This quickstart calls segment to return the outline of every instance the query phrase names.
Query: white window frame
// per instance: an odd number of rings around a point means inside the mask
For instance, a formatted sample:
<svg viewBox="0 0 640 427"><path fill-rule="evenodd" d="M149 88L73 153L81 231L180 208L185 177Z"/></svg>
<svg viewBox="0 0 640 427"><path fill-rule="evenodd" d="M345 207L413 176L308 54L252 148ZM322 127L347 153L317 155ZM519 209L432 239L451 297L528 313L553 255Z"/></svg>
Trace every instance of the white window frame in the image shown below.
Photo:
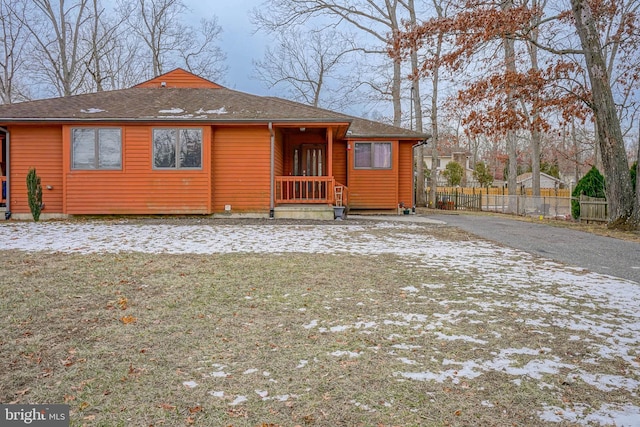
<svg viewBox="0 0 640 427"><path fill-rule="evenodd" d="M114 127L75 127L71 129L71 139L70 143L71 147L71 170L122 170L123 145L122 142L122 129ZM119 157L118 165L108 166L101 164L101 132L114 131L118 131ZM79 156L76 135L78 131L86 132L93 131L93 148L93 164L86 162L83 165L78 165L77 160Z"/></svg>
<svg viewBox="0 0 640 427"><path fill-rule="evenodd" d="M393 169L393 143L386 141L363 141L359 142L354 142L354 169L374 169L378 170ZM358 166L358 145L363 144L370 145L370 154L371 156L369 166ZM380 165L376 166L376 145L388 145L388 156L387 161L382 163L388 163L388 165Z"/></svg>
<svg viewBox="0 0 640 427"><path fill-rule="evenodd" d="M155 170L203 170L203 161L204 133L202 128L178 127L160 127L152 129L152 168ZM199 166L182 166L181 163L180 154L185 146L184 136L184 132L195 132L199 133L200 156L199 161ZM174 132L175 138L172 138L174 162L173 166L158 166L156 162L156 151L159 148L156 143L156 135L160 132Z"/></svg>

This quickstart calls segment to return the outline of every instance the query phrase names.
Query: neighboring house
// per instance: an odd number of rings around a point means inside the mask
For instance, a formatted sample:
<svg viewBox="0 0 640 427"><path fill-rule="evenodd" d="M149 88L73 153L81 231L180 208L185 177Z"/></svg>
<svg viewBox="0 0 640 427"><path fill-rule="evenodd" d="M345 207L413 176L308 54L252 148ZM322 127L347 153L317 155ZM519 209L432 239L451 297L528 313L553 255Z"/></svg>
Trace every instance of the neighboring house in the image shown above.
<svg viewBox="0 0 640 427"><path fill-rule="evenodd" d="M35 166L43 185L43 218L82 214L204 214L231 213L285 216L290 206L323 207L332 212L337 188L343 188L343 202L353 210L387 210L395 213L399 203L411 204L413 194L413 146L425 140L425 134L272 97L262 97L231 90L180 69L176 69L132 88L26 102L0 106L0 133L7 186L6 210L16 217L30 218L25 181L28 170Z"/></svg>
<svg viewBox="0 0 640 427"><path fill-rule="evenodd" d="M448 186L448 182L443 173L446 169L447 164L453 161L457 162L464 168L465 172L463 179L462 185L470 185L474 182L473 169L469 167L469 163L470 153L464 149L459 147L445 147L439 149L438 158L436 166L438 179L437 180L437 186ZM426 167L430 170L432 169L432 158L429 151L427 150L424 157ZM429 176L426 176L427 184L428 185Z"/></svg>
<svg viewBox="0 0 640 427"><path fill-rule="evenodd" d="M561 180L542 172L540 174L540 189L559 189L562 184ZM533 180L531 171L517 176L516 180L518 187L524 189L528 189L532 188L532 182Z"/></svg>

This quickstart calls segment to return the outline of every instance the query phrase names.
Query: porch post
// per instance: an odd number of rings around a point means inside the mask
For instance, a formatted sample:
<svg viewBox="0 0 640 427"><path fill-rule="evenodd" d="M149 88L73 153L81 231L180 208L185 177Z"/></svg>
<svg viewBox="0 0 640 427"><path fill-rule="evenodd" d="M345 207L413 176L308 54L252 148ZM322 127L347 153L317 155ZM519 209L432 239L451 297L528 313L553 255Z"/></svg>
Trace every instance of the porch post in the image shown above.
<svg viewBox="0 0 640 427"><path fill-rule="evenodd" d="M327 176L332 177L333 175L333 164L332 160L333 156L333 128L329 127L327 130Z"/></svg>
<svg viewBox="0 0 640 427"><path fill-rule="evenodd" d="M274 218L275 202L275 163L275 135L272 122L268 122L268 128L270 135L270 185L269 218Z"/></svg>

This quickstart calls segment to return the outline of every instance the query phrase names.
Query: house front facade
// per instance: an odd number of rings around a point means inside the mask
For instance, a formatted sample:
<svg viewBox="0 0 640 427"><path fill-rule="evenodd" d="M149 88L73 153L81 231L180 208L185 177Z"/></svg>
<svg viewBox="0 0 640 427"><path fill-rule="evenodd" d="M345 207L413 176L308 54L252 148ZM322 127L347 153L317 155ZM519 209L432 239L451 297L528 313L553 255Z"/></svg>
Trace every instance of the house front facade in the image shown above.
<svg viewBox="0 0 640 427"><path fill-rule="evenodd" d="M413 146L425 140L427 135L277 98L256 96L228 89L180 69L168 73L128 89L33 101L0 106L0 137L2 141L2 179L5 183L4 210L14 218L30 217L26 188L26 176L30 168L36 168L43 187L43 218L74 215L133 214L252 214L277 216L291 206L323 207L343 204L354 210L395 212L399 203L411 204L413 193Z"/></svg>

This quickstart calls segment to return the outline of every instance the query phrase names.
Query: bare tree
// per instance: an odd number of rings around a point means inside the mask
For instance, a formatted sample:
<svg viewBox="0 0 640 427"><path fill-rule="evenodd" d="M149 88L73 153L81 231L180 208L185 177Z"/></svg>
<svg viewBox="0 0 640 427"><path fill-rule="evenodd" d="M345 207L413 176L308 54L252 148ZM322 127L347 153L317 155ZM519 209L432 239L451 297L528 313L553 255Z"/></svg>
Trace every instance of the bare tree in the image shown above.
<svg viewBox="0 0 640 427"><path fill-rule="evenodd" d="M418 61L418 54L417 50L413 50L410 54L411 73L412 77L411 82L411 93L412 111L415 111L415 129L419 132L423 131L421 88L420 81L417 77ZM424 145L417 146L415 163L416 179L416 195L415 204L421 206L425 206L426 202L424 169ZM412 26L417 25L417 15L414 0L401 1L401 2L408 12L410 17L408 22ZM437 91L437 86L438 76L437 71L432 74L434 86L434 91ZM438 9L438 4L434 1L434 7ZM432 108L432 115L437 113ZM436 49L442 48L440 43ZM432 98L437 102L437 96ZM432 132L433 130L433 119L432 121ZM414 117L410 117L411 122ZM436 164L432 162L432 165Z"/></svg>
<svg viewBox="0 0 640 427"><path fill-rule="evenodd" d="M2 40L0 43L0 102L6 104L30 98L25 85L19 76L25 72L27 33L27 29L24 24L24 10L26 6L26 2L22 0L0 0L0 30L2 34ZM18 15L23 19L15 19Z"/></svg>
<svg viewBox="0 0 640 427"><path fill-rule="evenodd" d="M153 76L162 74L172 67L181 66L204 77L212 79L220 79L226 70L225 62L225 55L216 44L222 29L217 23L216 18L202 20L198 29L184 24L183 19L184 15L188 10L182 0L136 0L135 2L118 0L118 8L129 29L145 46L146 54L150 60L150 69Z"/></svg>
<svg viewBox="0 0 640 427"><path fill-rule="evenodd" d="M218 25L217 17L209 19L204 18L200 20L200 26L196 28L188 27L182 38L182 46L178 49L178 54L181 58L186 69L191 72L206 78L220 82L223 78L227 70L227 66L225 65L226 55L217 44L222 32L222 27Z"/></svg>
<svg viewBox="0 0 640 427"><path fill-rule="evenodd" d="M327 108L341 109L346 107L344 94L345 88L338 78L339 68L347 63L347 56L354 50L352 45L343 37L335 33L327 31L301 31L294 29L287 29L277 35L277 46L273 48L267 47L263 60L254 61L255 75L269 88L281 86L287 89L291 98L300 102L316 107L321 106Z"/></svg>
<svg viewBox="0 0 640 427"><path fill-rule="evenodd" d="M34 73L43 84L52 89L57 95L68 96L79 92L83 84L86 72L85 63L89 53L84 47L81 38L82 28L90 18L89 0L77 0L69 2L62 0L31 0L32 9L23 15L14 15L29 31L34 53L31 57L35 62L31 64Z"/></svg>
<svg viewBox="0 0 640 427"><path fill-rule="evenodd" d="M401 63L398 59L389 60L386 46L388 35L397 32L400 28L402 16L406 15L405 7L410 2L402 3L398 0L387 0L383 2L376 0L273 0L265 4L266 7L257 8L252 11L254 24L260 29L270 32L282 31L283 28L306 24L314 18L328 27L337 27L345 25L350 29L359 33L362 40L369 40L359 43L358 47L363 54L376 56L378 59L367 61L371 63L385 62L392 71L388 85L376 83L374 79L362 83L380 94L389 94L393 105L393 123L399 127L402 122L401 88L403 79Z"/></svg>
<svg viewBox="0 0 640 427"><path fill-rule="evenodd" d="M118 37L123 35L120 31L122 21L117 21L108 16L98 0L91 0L90 6L91 12L91 17L86 26L83 39L85 43L88 54L85 63L86 71L87 69L86 91L102 91L106 89L111 89L118 88L113 86L114 74L120 73L120 69L114 69L111 62L114 58L114 53L118 51L119 42Z"/></svg>

